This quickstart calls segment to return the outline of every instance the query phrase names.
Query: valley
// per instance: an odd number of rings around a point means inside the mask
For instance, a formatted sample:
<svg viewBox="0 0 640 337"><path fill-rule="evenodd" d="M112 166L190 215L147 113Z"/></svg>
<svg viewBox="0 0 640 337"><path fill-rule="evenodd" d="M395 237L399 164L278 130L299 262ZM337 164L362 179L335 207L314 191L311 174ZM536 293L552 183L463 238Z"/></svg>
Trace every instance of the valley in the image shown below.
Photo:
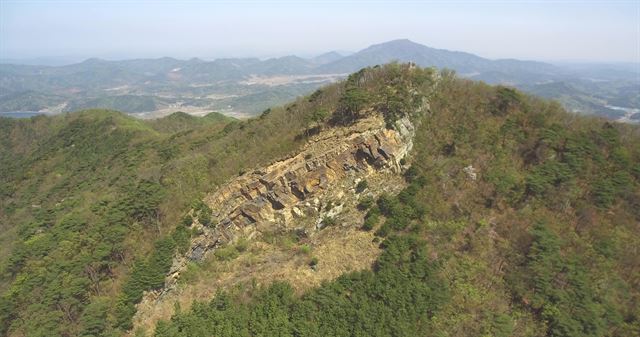
<svg viewBox="0 0 640 337"><path fill-rule="evenodd" d="M244 118L258 115L264 110L310 93L322 86L343 79L349 74L362 68L395 61L415 63L420 66L454 70L463 77L495 84L509 85L540 96L557 100L568 110L582 115L596 115L626 122L636 122L640 116L633 110L640 108L640 68L635 64L589 65L572 66L509 59L491 60L467 53L432 48L407 40L395 40L374 45L349 55L327 53L314 58L287 56L262 60L255 58L233 58L208 61L197 59L182 60L169 58L110 61L90 58L84 62L62 66L44 66L0 64L0 111L36 111L51 114L94 108L112 109L130 113L143 118L158 118L179 111L195 114L217 111L233 117ZM624 107L624 111L609 108L608 106Z"/></svg>

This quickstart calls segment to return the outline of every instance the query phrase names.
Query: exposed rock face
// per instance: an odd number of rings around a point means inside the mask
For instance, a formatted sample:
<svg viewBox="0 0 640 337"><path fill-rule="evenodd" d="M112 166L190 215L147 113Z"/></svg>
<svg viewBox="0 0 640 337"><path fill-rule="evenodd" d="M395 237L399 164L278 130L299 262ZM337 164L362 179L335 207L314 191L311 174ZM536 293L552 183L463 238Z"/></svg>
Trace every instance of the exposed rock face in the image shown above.
<svg viewBox="0 0 640 337"><path fill-rule="evenodd" d="M355 208L362 196L374 196L384 193L394 194L402 190L404 181L399 173L402 169L400 161L412 149L415 130L408 117L397 121L393 130L387 129L380 115L357 121L355 125L328 129L311 138L298 154L273 163L263 168L239 176L206 197L204 201L212 210L212 226L204 226L197 220L192 225L202 233L193 239L187 254L175 258L163 290L146 292L134 320L138 324L153 312L156 304L174 300L180 291L175 286L180 275L189 260L201 260L218 246L232 241L237 237L252 237L270 231L293 230L304 232L312 242L317 238L325 244L332 244L328 237L363 233L356 229L362 222L362 213ZM366 179L369 186L363 191L356 191L357 183ZM331 277L331 269L318 272L317 277ZM341 226L327 231L328 219L334 219L334 226ZM376 257L376 252L363 252L364 256L369 256L369 263ZM336 272L354 263L344 263Z"/></svg>
<svg viewBox="0 0 640 337"><path fill-rule="evenodd" d="M411 150L414 128L408 117L397 121L394 129L387 129L381 117L377 116L361 120L352 126L328 129L311 138L297 155L271 164L261 169L239 176L204 199L212 210L212 227L206 227L196 223L203 234L193 240L190 250L185 257L178 258L174 263L169 280L170 286L188 259L200 260L212 249L239 236L252 237L262 232L283 229L297 229L310 233L323 227L322 218L334 216L342 210L342 204L328 210L332 200L342 199L345 187L353 189L358 181L380 174L398 174L401 169L400 160ZM303 218L316 220L304 223Z"/></svg>

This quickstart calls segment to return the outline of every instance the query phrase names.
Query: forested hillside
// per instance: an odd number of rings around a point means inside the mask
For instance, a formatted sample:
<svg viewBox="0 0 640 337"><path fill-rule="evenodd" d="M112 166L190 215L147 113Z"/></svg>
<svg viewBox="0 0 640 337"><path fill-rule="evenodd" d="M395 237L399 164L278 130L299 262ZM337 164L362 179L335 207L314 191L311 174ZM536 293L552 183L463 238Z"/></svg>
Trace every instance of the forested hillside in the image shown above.
<svg viewBox="0 0 640 337"><path fill-rule="evenodd" d="M566 114L558 104L537 99L505 87L493 87L456 78L444 72L430 101L430 112L421 117L409 169L404 173L408 186L398 196L385 196L363 206L364 222L361 230L374 231L384 251L371 270L349 274L297 297L289 285L280 283L261 289L221 292L213 301L195 306L190 312L177 314L170 322L159 324L155 336L205 336L212 332L222 336L418 336L631 336L640 334L639 271L638 255L640 208L640 140L637 128ZM365 87L351 88L367 96L359 109L377 106ZM368 70L352 76L363 78L375 72Z"/></svg>
<svg viewBox="0 0 640 337"><path fill-rule="evenodd" d="M196 303L189 310L176 309L173 319L159 323L154 331L136 330L135 335L175 336L640 336L640 144L640 128L567 113L558 104L526 95L516 90L457 78L453 73L397 64L362 69L343 82L322 89L281 108L268 109L258 118L238 122L216 115L199 118L178 114L156 121L140 121L109 111L86 111L54 117L36 117L29 120L0 119L1 267L0 329L8 336L120 336L133 327L131 321L144 290L161 289L175 252L184 252L192 235L190 209L206 215L201 197L235 176L295 152L314 132L344 127L373 114L383 115L390 129L399 118L410 118L416 126L413 149L402 163L405 186L399 194L386 194L359 203L360 222L351 225L373 235L382 252L370 269L349 273L298 294L295 285L280 281L263 287L251 282L217 292L213 300ZM223 249L217 259L230 261L247 249L236 246ZM289 238L293 233L270 233ZM311 258L310 268L319 262Z"/></svg>
<svg viewBox="0 0 640 337"><path fill-rule="evenodd" d="M2 231L0 249L1 272L0 327L3 335L50 336L100 335L107 331L119 335L112 327L126 326L131 317L129 298L118 297L128 274L140 274L146 279L133 290L140 297L143 290L161 286L175 247L185 243L189 236L188 230L177 226L191 204L217 185L241 171L286 154L297 146L296 132L305 121L301 116L287 113L282 109L272 109L273 113L263 119L241 122L214 113L200 118L178 113L159 120L144 122L118 112L92 110L53 117L40 116L29 120L1 118L0 181L1 200L0 223ZM291 129L274 132L283 125L291 125Z"/></svg>

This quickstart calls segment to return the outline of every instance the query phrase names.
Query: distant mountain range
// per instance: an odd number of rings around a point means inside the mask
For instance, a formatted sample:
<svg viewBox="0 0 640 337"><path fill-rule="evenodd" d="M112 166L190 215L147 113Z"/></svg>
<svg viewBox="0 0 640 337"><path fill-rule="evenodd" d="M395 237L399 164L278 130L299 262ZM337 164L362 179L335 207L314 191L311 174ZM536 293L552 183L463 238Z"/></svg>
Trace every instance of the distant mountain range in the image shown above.
<svg viewBox="0 0 640 337"><path fill-rule="evenodd" d="M403 40L395 40L380 44L373 45L356 53L320 67L316 70L321 73L344 72L352 72L361 68L372 65L386 63L392 60L397 60L403 62L411 61L421 66L429 66L453 69L462 74L473 74L494 72L515 73L519 75L536 73L551 76L559 71L555 66L539 62L511 60L490 60L468 53L431 48L405 39Z"/></svg>
<svg viewBox="0 0 640 337"><path fill-rule="evenodd" d="M559 100L570 110L587 114L596 114L618 119L633 120L640 107L640 72L636 65L596 65L577 67L561 66L540 62L508 59L491 60L468 53L431 48L405 39L373 45L347 57L335 52L329 52L310 59L288 56L263 60L256 58L232 58L204 61L199 59L181 60L169 58L110 61L92 58L77 64L61 66L45 66L0 64L0 111L42 111L54 113L94 107L117 109L132 113L148 113L163 114L173 111L201 112L215 110L238 115L253 115L270 106L282 103L364 67L396 61L455 70L461 76L490 83L512 85L532 93Z"/></svg>

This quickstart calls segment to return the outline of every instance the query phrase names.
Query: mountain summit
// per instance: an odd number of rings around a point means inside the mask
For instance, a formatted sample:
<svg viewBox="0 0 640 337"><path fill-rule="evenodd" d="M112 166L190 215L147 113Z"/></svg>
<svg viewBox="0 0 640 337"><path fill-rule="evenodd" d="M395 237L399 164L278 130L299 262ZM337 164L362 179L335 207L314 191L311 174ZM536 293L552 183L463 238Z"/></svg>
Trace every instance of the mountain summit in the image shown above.
<svg viewBox="0 0 640 337"><path fill-rule="evenodd" d="M331 51L331 52L324 53L313 58L312 61L317 64L325 64L336 61L344 57L343 55L335 51Z"/></svg>
<svg viewBox="0 0 640 337"><path fill-rule="evenodd" d="M356 53L318 68L318 72L332 73L351 72L367 66L387 63L391 61L412 62L424 67L448 68L463 74L479 73L491 71L501 71L505 63L499 60L495 61L483 58L470 53L433 48L405 39L399 39L373 45ZM541 67L548 71L555 70L554 66L538 62L510 60L508 72L531 72L532 67L537 69Z"/></svg>

